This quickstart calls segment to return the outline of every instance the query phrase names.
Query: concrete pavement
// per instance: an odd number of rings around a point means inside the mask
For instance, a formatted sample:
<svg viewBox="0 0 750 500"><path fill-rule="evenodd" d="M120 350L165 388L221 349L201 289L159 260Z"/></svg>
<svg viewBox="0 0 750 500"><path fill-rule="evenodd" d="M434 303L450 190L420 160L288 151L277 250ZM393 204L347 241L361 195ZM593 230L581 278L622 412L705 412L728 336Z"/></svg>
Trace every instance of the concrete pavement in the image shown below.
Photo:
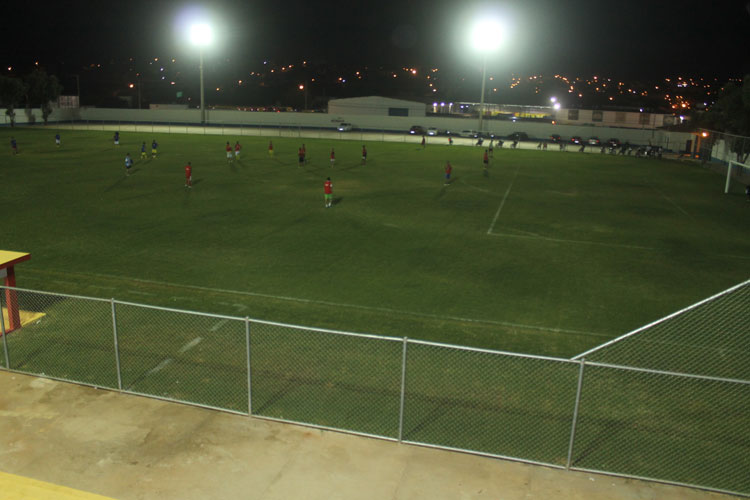
<svg viewBox="0 0 750 500"><path fill-rule="evenodd" d="M728 499L733 497L682 487L561 470L302 427L69 384L0 370L0 472L0 498L7 500L26 499L88 499L86 492L122 500L262 499L266 500L317 499L413 499L450 500L479 499L512 500L528 499L689 500ZM24 482L32 484L36 493L23 493ZM44 496L44 483L52 492ZM81 497L71 496L78 489Z"/></svg>

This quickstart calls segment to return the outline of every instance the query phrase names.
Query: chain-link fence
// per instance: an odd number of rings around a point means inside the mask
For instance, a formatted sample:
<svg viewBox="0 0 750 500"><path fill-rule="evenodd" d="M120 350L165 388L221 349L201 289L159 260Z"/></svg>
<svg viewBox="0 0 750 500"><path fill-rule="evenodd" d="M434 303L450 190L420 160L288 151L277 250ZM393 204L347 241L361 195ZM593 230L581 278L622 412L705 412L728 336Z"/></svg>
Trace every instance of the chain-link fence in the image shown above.
<svg viewBox="0 0 750 500"><path fill-rule="evenodd" d="M413 340L332 331L107 300L0 287L0 329L5 369L262 417L441 448L460 450L563 468L596 471L750 495L750 382L748 378L748 282L653 325L654 341L644 343L645 331L613 343L597 353L607 363L514 354ZM20 316L21 327L7 332L8 314ZM685 362L674 363L668 354L684 351ZM725 360L733 369L702 369ZM728 319L736 309L743 310L738 324Z"/></svg>
<svg viewBox="0 0 750 500"><path fill-rule="evenodd" d="M698 133L698 140L700 157L705 160L717 160L725 164L730 161L736 161L740 163L745 163L750 155L750 137L743 136L722 132L705 129L701 129Z"/></svg>
<svg viewBox="0 0 750 500"><path fill-rule="evenodd" d="M598 362L659 370L743 380L750 380L750 279L707 299L588 351L574 358Z"/></svg>

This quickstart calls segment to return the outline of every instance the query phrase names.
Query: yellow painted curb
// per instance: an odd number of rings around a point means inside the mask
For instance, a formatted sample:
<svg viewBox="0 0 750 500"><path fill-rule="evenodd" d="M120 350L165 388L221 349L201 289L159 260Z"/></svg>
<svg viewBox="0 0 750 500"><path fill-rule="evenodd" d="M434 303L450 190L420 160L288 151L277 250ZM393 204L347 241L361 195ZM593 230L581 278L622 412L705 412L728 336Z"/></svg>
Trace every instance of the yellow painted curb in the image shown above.
<svg viewBox="0 0 750 500"><path fill-rule="evenodd" d="M21 324L23 326L30 323L35 321L45 316L45 313L40 312L20 310L19 313ZM2 312L4 323L7 329L9 324L9 320L7 308L3 307Z"/></svg>
<svg viewBox="0 0 750 500"><path fill-rule="evenodd" d="M66 487L32 479L21 476L0 472L0 497L4 500L115 500L111 498L82 491Z"/></svg>

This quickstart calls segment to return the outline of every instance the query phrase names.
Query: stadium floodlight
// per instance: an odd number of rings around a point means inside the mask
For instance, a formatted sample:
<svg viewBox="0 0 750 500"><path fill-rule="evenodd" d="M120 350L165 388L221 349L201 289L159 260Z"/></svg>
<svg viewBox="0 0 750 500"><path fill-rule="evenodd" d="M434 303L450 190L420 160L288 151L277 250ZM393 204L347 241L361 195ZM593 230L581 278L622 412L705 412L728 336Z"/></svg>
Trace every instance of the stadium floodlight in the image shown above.
<svg viewBox="0 0 750 500"><path fill-rule="evenodd" d="M190 27L190 39L193 45L197 46L199 50L200 93L201 124L205 124L205 105L204 76L203 53L203 48L211 44L213 40L213 30L208 24L202 23L194 24Z"/></svg>
<svg viewBox="0 0 750 500"><path fill-rule="evenodd" d="M482 75L479 115L478 130L481 134L483 122L487 60L488 54L494 52L499 49L503 41L505 30L501 23L494 19L484 19L476 23L472 31L472 44L475 50L481 52L483 56Z"/></svg>
<svg viewBox="0 0 750 500"><path fill-rule="evenodd" d="M554 103L553 107L556 111L557 110L561 109L561 104L559 102L555 102L557 103Z"/></svg>

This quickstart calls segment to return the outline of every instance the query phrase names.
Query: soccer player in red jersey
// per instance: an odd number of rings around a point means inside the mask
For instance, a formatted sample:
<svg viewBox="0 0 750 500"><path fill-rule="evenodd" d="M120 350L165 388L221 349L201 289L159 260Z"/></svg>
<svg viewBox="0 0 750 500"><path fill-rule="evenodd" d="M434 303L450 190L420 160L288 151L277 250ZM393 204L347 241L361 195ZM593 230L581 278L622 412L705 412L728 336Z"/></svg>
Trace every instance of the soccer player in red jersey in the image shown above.
<svg viewBox="0 0 750 500"><path fill-rule="evenodd" d="M271 140L270 142L269 140L268 151L269 156L273 156L274 152L273 144Z"/></svg>
<svg viewBox="0 0 750 500"><path fill-rule="evenodd" d="M367 156L367 150L364 144L362 147L362 165L364 165L366 164Z"/></svg>
<svg viewBox="0 0 750 500"><path fill-rule="evenodd" d="M230 162L233 160L233 150L231 144L230 146L230 142L227 142L225 148L227 157L227 161Z"/></svg>
<svg viewBox="0 0 750 500"><path fill-rule="evenodd" d="M335 162L335 153L333 147L330 154L330 166L333 167Z"/></svg>
<svg viewBox="0 0 750 500"><path fill-rule="evenodd" d="M298 165L301 167L303 164L305 160L305 157L304 150L301 146L298 150Z"/></svg>
<svg viewBox="0 0 750 500"><path fill-rule="evenodd" d="M308 162L307 161L306 152L306 148L305 144L302 144L302 154L303 152L304 163Z"/></svg>
<svg viewBox="0 0 750 500"><path fill-rule="evenodd" d="M184 166L185 172L185 187L187 188L191 188L192 186L192 169L191 162L189 162Z"/></svg>
<svg viewBox="0 0 750 500"><path fill-rule="evenodd" d="M325 208L330 208L332 205L332 184L331 179L332 178L328 177L324 184L324 192Z"/></svg>
<svg viewBox="0 0 750 500"><path fill-rule="evenodd" d="M444 169L445 173L445 185L448 185L450 182L450 178L452 171L452 167L449 161L446 164Z"/></svg>
<svg viewBox="0 0 750 500"><path fill-rule="evenodd" d="M240 155L241 147L239 141L237 141L234 147L234 155L235 159L239 160L240 159Z"/></svg>
<svg viewBox="0 0 750 500"><path fill-rule="evenodd" d="M421 143L423 150L426 146L426 139L424 135L422 137Z"/></svg>

